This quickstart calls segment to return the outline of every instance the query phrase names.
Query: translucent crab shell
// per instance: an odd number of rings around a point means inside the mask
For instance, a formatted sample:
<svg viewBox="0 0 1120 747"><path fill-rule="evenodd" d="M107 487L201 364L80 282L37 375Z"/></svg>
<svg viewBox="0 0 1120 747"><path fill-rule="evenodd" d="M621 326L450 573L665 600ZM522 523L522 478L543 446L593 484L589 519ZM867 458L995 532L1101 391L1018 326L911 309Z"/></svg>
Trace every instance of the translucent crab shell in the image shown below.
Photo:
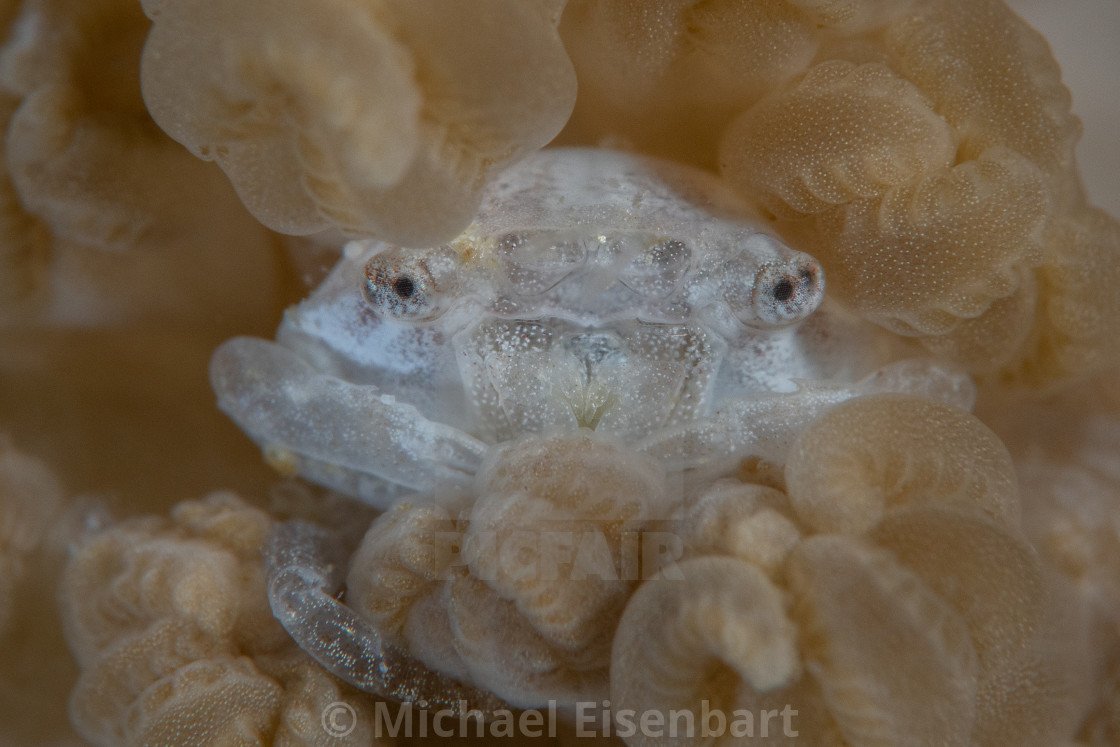
<svg viewBox="0 0 1120 747"><path fill-rule="evenodd" d="M669 162L600 149L555 149L538 152L504 173L487 188L477 218L457 239L433 248L408 248L370 240L351 241L333 272L307 300L287 311L274 343L243 337L226 342L215 354L210 371L220 406L263 447L275 465L381 505L389 498L373 497L385 482L416 489L469 480L489 447L525 434L592 428L631 444L714 415L722 403L754 393L796 391L800 380L853 381L884 362L882 337L836 312L812 314L822 302L825 280L813 257L791 249L753 219L749 209L713 175Z"/></svg>

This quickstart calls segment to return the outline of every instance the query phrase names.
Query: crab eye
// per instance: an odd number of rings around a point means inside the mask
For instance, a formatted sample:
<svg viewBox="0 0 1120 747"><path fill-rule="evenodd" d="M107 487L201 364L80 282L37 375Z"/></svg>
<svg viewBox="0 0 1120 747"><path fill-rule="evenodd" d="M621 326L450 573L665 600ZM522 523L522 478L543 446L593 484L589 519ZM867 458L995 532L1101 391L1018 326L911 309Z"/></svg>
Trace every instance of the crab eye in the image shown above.
<svg viewBox="0 0 1120 747"><path fill-rule="evenodd" d="M766 328L788 325L811 315L822 302L825 284L823 271L819 263L810 255L790 249L776 240L763 234L757 234L744 243L741 255L727 266L723 296L730 309L740 321L749 326Z"/></svg>
<svg viewBox="0 0 1120 747"><path fill-rule="evenodd" d="M365 299L379 316L405 321L418 321L436 318L446 310L446 298L451 280L447 267L449 260L443 253L427 256L410 256L397 252L387 252L375 256L366 264L362 291Z"/></svg>
<svg viewBox="0 0 1120 747"><path fill-rule="evenodd" d="M396 296L403 301L410 299L415 293L415 284L409 276L405 275L401 275L394 279L392 283L392 289Z"/></svg>
<svg viewBox="0 0 1120 747"><path fill-rule="evenodd" d="M811 314L818 306L823 296L824 284L822 270L817 262L805 254L796 261L779 264L769 264L760 269L755 277L750 316L754 319L765 323L781 325L797 321Z"/></svg>

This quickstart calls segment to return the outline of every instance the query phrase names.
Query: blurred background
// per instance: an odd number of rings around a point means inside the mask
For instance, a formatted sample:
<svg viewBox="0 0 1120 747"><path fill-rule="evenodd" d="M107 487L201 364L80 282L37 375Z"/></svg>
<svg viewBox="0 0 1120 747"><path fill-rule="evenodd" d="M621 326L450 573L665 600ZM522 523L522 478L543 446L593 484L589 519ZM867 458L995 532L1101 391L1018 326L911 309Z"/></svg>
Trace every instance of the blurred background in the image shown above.
<svg viewBox="0 0 1120 747"><path fill-rule="evenodd" d="M1073 93L1073 109L1084 122L1084 134L1078 148L1078 158L1085 183L1093 203L1120 217L1120 0L1068 0L1060 3L1053 0L1008 0L1008 4L1028 22L1046 36L1062 69L1064 80Z"/></svg>

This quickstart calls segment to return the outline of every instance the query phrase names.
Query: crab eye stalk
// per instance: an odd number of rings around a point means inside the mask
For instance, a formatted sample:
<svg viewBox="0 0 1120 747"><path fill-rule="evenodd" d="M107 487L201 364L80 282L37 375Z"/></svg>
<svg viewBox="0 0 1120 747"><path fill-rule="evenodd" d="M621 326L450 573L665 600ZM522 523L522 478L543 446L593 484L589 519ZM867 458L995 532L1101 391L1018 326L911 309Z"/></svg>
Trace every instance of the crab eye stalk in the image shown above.
<svg viewBox="0 0 1120 747"><path fill-rule="evenodd" d="M379 316L402 321L420 321L434 319L446 311L454 275L451 259L442 251L424 255L407 255L399 251L391 251L373 256L365 266L362 291L366 301Z"/></svg>
<svg viewBox="0 0 1120 747"><path fill-rule="evenodd" d="M747 242L740 257L729 266L724 291L724 299L738 319L749 326L762 327L784 326L801 320L813 313L822 301L824 293L824 272L817 260L807 254L790 249L771 237L756 235Z"/></svg>
<svg viewBox="0 0 1120 747"><path fill-rule="evenodd" d="M786 263L764 265L756 274L751 300L751 316L756 320L773 325L783 325L798 321L808 316L818 307L823 297L824 285L823 272L817 261L803 254L797 261Z"/></svg>

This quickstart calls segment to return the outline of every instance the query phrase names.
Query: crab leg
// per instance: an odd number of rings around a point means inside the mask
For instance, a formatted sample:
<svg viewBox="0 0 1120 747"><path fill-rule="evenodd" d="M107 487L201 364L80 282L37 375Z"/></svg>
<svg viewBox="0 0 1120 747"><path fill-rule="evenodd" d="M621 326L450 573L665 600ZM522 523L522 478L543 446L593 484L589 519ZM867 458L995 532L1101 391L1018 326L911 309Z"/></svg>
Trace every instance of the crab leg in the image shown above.
<svg viewBox="0 0 1120 747"><path fill-rule="evenodd" d="M416 490L430 490L440 485L465 483L472 477L488 447L485 443L453 427L425 419L415 407L400 402L371 385L356 385L320 372L287 348L264 340L244 337L230 340L219 347L211 360L210 375L220 408L260 444L275 467L348 492L384 508L383 479Z"/></svg>
<svg viewBox="0 0 1120 747"><path fill-rule="evenodd" d="M338 543L328 531L308 522L295 520L282 523L273 530L264 550L269 602L274 615L302 649L332 673L364 691L420 707L449 709L457 714L474 711L482 716L504 706L502 702L492 695L429 670L400 649L384 640L377 630L336 598L342 588L346 558L341 556Z"/></svg>
<svg viewBox="0 0 1120 747"><path fill-rule="evenodd" d="M798 434L811 422L833 407L853 397L881 393L900 393L930 397L964 409L971 409L976 391L968 376L929 361L906 360L883 367L860 381L850 384L822 382L801 382L798 390L791 393L764 392L723 402L715 413L660 432L635 444L635 449L654 457L671 470L696 469L719 465L724 466L749 457L756 457L774 464L784 464L789 450Z"/></svg>

